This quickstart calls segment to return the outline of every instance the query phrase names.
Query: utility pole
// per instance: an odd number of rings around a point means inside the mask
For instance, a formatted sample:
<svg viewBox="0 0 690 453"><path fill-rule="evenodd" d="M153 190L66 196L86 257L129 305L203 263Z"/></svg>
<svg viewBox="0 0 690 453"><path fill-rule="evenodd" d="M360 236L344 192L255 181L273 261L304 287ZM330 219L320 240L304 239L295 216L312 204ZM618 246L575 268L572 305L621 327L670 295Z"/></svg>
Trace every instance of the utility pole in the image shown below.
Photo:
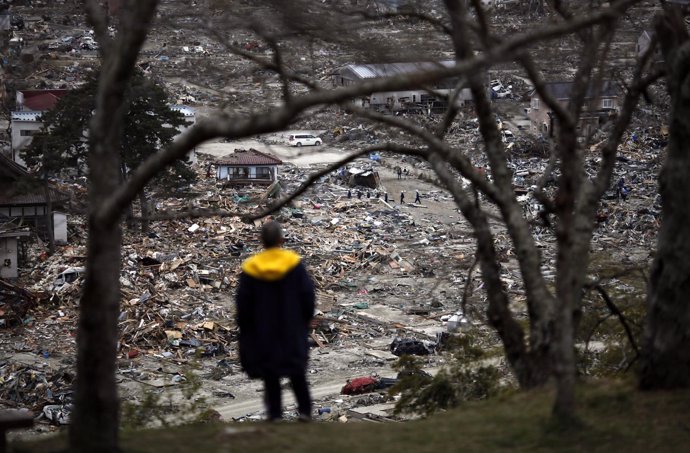
<svg viewBox="0 0 690 453"><path fill-rule="evenodd" d="M43 137L43 142L42 163L44 192L46 203L45 221L47 226L48 239L49 245L49 255L53 255L55 251L55 245L53 219L52 206L52 202L48 178L47 159L47 137Z"/></svg>

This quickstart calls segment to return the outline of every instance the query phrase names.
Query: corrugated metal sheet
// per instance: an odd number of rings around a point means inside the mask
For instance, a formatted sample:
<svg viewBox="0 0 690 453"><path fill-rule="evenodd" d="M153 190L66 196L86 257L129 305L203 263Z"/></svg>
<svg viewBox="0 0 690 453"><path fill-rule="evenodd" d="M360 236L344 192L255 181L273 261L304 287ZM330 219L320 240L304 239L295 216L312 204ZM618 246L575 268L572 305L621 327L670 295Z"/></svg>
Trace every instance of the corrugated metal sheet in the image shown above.
<svg viewBox="0 0 690 453"><path fill-rule="evenodd" d="M601 86L590 85L586 97L588 99L603 97L616 97L618 94L618 86L613 81L607 80L601 81ZM566 100L570 98L574 82L551 82L544 85L546 90L554 99L561 100Z"/></svg>
<svg viewBox="0 0 690 453"><path fill-rule="evenodd" d="M29 111L11 111L11 120L14 121L40 122L40 117L43 112Z"/></svg>
<svg viewBox="0 0 690 453"><path fill-rule="evenodd" d="M396 75L412 73L437 68L440 66L447 67L451 67L456 63L452 60L446 60L437 62L417 62L395 63L349 65L342 69L350 71L358 77L364 79L395 76Z"/></svg>

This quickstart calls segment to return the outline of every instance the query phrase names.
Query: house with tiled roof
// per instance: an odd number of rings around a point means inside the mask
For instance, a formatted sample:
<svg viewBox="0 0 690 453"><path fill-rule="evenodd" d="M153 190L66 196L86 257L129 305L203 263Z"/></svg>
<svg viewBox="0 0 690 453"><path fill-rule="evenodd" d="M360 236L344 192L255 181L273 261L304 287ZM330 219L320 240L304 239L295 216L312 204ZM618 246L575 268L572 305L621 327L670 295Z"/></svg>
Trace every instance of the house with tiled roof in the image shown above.
<svg viewBox="0 0 690 453"><path fill-rule="evenodd" d="M19 151L30 144L35 134L42 129L43 123L41 118L42 114L54 108L60 98L69 93L69 90L59 89L53 90L18 90L16 93L16 110L11 112L12 159L21 165L25 165L19 154Z"/></svg>
<svg viewBox="0 0 690 453"><path fill-rule="evenodd" d="M216 169L216 178L219 180L225 180L231 183L240 184L262 184L269 185L278 180L278 167L282 165L282 161L271 155L254 149L235 149L233 154L229 155L224 158L213 163Z"/></svg>
<svg viewBox="0 0 690 453"><path fill-rule="evenodd" d="M33 177L20 165L0 153L0 224L12 222L30 226L41 237L47 240L50 229L52 229L56 243L67 242L67 219L63 211L69 201L69 196L51 187L46 191L44 184ZM50 217L46 214L50 211Z"/></svg>

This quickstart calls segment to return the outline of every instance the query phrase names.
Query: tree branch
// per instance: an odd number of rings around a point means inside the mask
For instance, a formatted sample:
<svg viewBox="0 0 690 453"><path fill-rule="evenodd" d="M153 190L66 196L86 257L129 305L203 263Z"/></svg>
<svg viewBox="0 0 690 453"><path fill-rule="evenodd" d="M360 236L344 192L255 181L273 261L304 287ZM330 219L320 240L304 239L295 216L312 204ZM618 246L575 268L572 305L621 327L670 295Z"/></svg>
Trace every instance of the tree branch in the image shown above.
<svg viewBox="0 0 690 453"><path fill-rule="evenodd" d="M326 91L313 92L299 97L294 97L284 106L242 117L222 113L215 119L208 118L200 121L187 131L166 149L149 158L137 168L131 177L97 209L97 218L102 222L115 222L137 194L159 171L185 155L188 151L203 142L216 137L240 138L281 129L291 124L299 113L317 105L338 103L360 96L383 91L399 91L429 84L448 78L471 73L490 64L510 59L516 50L539 41L553 39L592 25L620 14L637 0L620 0L609 7L568 23L546 26L534 32L518 35L482 54L449 68L441 67L421 72L389 78L370 80L354 85Z"/></svg>
<svg viewBox="0 0 690 453"><path fill-rule="evenodd" d="M611 313L616 316L626 332L626 335L631 346L635 352L637 358L639 355L639 349L633 333L627 321L627 319L614 303L606 291L602 286L597 284L592 287L592 288L597 290Z"/></svg>

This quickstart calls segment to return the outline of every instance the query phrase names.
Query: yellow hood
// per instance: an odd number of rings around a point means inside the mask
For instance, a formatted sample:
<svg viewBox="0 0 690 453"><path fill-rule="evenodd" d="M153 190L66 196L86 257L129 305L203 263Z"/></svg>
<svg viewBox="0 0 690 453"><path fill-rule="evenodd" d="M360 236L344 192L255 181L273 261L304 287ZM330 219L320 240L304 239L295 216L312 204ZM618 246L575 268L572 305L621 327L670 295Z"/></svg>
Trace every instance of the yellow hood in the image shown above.
<svg viewBox="0 0 690 453"><path fill-rule="evenodd" d="M290 250L279 248L270 248L251 257L244 261L242 265L242 270L247 274L258 279L268 281L275 281L282 278L300 263L301 257L296 253Z"/></svg>

